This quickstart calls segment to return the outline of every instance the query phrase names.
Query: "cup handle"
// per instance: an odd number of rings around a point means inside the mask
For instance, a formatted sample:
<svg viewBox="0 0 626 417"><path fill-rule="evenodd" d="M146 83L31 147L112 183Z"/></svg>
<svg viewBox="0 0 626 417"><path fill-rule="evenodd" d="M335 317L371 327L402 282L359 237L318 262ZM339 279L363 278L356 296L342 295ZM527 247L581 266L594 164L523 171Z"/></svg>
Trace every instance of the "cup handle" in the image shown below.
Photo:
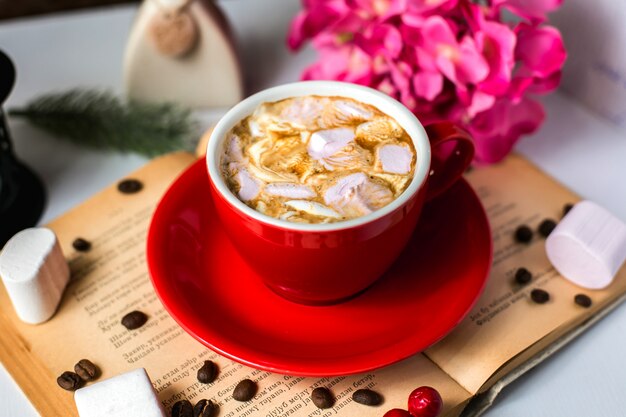
<svg viewBox="0 0 626 417"><path fill-rule="evenodd" d="M430 124L425 127L431 146L431 163L426 200L431 200L447 190L461 177L464 172L470 165L474 155L474 147L472 138L467 132L451 122L438 122Z"/></svg>

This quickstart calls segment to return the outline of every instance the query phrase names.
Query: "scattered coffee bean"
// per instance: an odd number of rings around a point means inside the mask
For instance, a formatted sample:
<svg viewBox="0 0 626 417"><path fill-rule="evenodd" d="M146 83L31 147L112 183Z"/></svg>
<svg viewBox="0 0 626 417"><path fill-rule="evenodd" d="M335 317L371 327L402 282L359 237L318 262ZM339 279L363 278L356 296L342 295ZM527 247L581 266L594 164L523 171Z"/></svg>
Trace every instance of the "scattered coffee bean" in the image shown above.
<svg viewBox="0 0 626 417"><path fill-rule="evenodd" d="M568 203L564 205L563 210L563 216L567 215L569 211L573 208L574 205L572 203Z"/></svg>
<svg viewBox="0 0 626 417"><path fill-rule="evenodd" d="M515 281L519 284L524 285L529 283L532 279L532 275L526 268L522 267L519 267L515 273Z"/></svg>
<svg viewBox="0 0 626 417"><path fill-rule="evenodd" d="M539 304L543 304L549 301L550 297L549 293L547 291L540 289L533 289L530 294L532 301Z"/></svg>
<svg viewBox="0 0 626 417"><path fill-rule="evenodd" d="M69 391L74 391L82 386L83 381L79 375L73 372L66 371L61 374L57 379L57 384L62 388Z"/></svg>
<svg viewBox="0 0 626 417"><path fill-rule="evenodd" d="M544 219L540 224L538 230L541 236L546 237L548 237L557 225L555 221L551 219Z"/></svg>
<svg viewBox="0 0 626 417"><path fill-rule="evenodd" d="M517 228L515 232L515 240L521 243L529 243L532 239L533 235L533 231L527 226L526 225L522 225Z"/></svg>
<svg viewBox="0 0 626 417"><path fill-rule="evenodd" d="M194 410L192 404L187 400L178 400L173 406L171 410L171 417L193 417Z"/></svg>
<svg viewBox="0 0 626 417"><path fill-rule="evenodd" d="M75 373L79 375L84 381L91 381L97 378L99 374L99 370L97 366L87 359L81 359L74 367Z"/></svg>
<svg viewBox="0 0 626 417"><path fill-rule="evenodd" d="M592 301L590 297L584 294L576 294L574 298L575 303L580 306L585 308L589 308L592 304Z"/></svg>
<svg viewBox="0 0 626 417"><path fill-rule="evenodd" d="M139 181L135 179L127 179L119 182L117 186L118 190L122 193L127 194L131 194L139 192L143 188L143 184Z"/></svg>
<svg viewBox="0 0 626 417"><path fill-rule="evenodd" d="M209 360L206 360L201 368L198 369L197 373L197 377L198 381L205 384L210 383L214 381L217 375L217 367L215 363Z"/></svg>
<svg viewBox="0 0 626 417"><path fill-rule="evenodd" d="M334 404L334 397L328 389L324 387L318 387L313 390L311 394L311 398L313 403L317 408L324 409L331 408Z"/></svg>
<svg viewBox="0 0 626 417"><path fill-rule="evenodd" d="M382 399L381 395L376 392L369 389L359 389L352 394L352 399L357 403L370 406L376 406L382 403Z"/></svg>
<svg viewBox="0 0 626 417"><path fill-rule="evenodd" d="M90 242L80 237L75 239L72 243L73 248L77 251L82 252L86 252L90 250L91 248L91 242Z"/></svg>
<svg viewBox="0 0 626 417"><path fill-rule="evenodd" d="M244 379L238 383L233 392L232 396L235 400L243 402L251 400L255 395L257 390L257 386L255 382L249 379Z"/></svg>
<svg viewBox="0 0 626 417"><path fill-rule="evenodd" d="M210 400L202 399L196 403L193 409L193 417L213 417L217 415L218 405Z"/></svg>
<svg viewBox="0 0 626 417"><path fill-rule="evenodd" d="M125 315L121 320L122 325L129 330L134 330L139 328L145 324L148 318L146 314L142 312L135 310Z"/></svg>

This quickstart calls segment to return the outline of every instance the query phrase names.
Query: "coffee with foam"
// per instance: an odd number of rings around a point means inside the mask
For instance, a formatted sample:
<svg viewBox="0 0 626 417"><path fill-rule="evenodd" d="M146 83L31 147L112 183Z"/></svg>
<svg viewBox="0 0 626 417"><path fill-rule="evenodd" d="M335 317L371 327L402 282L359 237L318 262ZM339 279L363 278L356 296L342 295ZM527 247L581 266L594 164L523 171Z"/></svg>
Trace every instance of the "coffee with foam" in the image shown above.
<svg viewBox="0 0 626 417"><path fill-rule="evenodd" d="M221 156L220 166L222 175L231 191L242 201L263 214L292 222L323 223L342 221L366 215L389 204L407 188L415 172L416 153L412 141L404 129L392 118L372 106L344 97L309 96L291 98L259 106L252 115L242 120L228 132Z"/></svg>

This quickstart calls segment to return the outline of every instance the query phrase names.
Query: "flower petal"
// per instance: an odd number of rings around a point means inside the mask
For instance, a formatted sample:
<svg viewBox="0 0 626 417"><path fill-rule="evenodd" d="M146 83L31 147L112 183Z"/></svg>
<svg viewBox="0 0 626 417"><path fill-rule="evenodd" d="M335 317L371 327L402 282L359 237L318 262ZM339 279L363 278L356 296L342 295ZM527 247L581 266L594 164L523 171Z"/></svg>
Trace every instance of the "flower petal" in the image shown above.
<svg viewBox="0 0 626 417"><path fill-rule="evenodd" d="M293 51L299 49L307 38L304 32L304 24L307 15L304 11L300 11L292 21L287 35L287 44L289 48Z"/></svg>
<svg viewBox="0 0 626 417"><path fill-rule="evenodd" d="M430 101L434 99L441 91L443 87L443 76L438 72L419 72L413 76L412 80L413 86L416 96Z"/></svg>
<svg viewBox="0 0 626 417"><path fill-rule="evenodd" d="M467 127L474 139L475 147L475 161L485 163L496 163L509 153L522 135L534 132L541 124L545 117L543 107L537 102L526 98L515 104L505 99L498 100L491 109L478 114Z"/></svg>
<svg viewBox="0 0 626 417"><path fill-rule="evenodd" d="M516 43L516 37L514 32L507 26L499 23L487 21L483 23L476 37L482 51L482 54L489 66L489 72L487 76L480 84L479 89L487 94L496 95L504 95L509 87L511 79L511 74L515 65L514 54Z"/></svg>
<svg viewBox="0 0 626 417"><path fill-rule="evenodd" d="M537 27L522 23L516 27L515 31L517 35L518 41L515 51L515 58L521 61L523 65L522 74L528 73L537 77L548 77L553 73L560 70L565 60L567 55L560 32L556 28L549 26Z"/></svg>
<svg viewBox="0 0 626 417"><path fill-rule="evenodd" d="M392 25L384 24L373 26L370 33L366 34L355 33L355 44L371 56L375 56L382 55L394 59L399 57L403 47L403 40L399 30Z"/></svg>
<svg viewBox="0 0 626 417"><path fill-rule="evenodd" d="M489 72L489 67L486 61L482 55L478 50L475 42L473 38L469 36L465 36L462 40L459 46L459 57L456 63L456 72L459 82L466 84L470 83L475 84L485 79Z"/></svg>

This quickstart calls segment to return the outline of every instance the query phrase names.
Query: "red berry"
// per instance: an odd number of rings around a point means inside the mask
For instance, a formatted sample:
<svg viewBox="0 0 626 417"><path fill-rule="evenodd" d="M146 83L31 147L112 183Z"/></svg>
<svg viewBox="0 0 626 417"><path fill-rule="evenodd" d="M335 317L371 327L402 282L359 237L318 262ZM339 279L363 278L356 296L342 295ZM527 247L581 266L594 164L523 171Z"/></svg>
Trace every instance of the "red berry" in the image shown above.
<svg viewBox="0 0 626 417"><path fill-rule="evenodd" d="M385 413L383 417L412 417L410 413L408 411L401 409L396 408L390 410Z"/></svg>
<svg viewBox="0 0 626 417"><path fill-rule="evenodd" d="M408 400L408 409L410 414L414 417L437 417L441 412L443 403L442 399L438 391L431 387L423 386L412 391Z"/></svg>

